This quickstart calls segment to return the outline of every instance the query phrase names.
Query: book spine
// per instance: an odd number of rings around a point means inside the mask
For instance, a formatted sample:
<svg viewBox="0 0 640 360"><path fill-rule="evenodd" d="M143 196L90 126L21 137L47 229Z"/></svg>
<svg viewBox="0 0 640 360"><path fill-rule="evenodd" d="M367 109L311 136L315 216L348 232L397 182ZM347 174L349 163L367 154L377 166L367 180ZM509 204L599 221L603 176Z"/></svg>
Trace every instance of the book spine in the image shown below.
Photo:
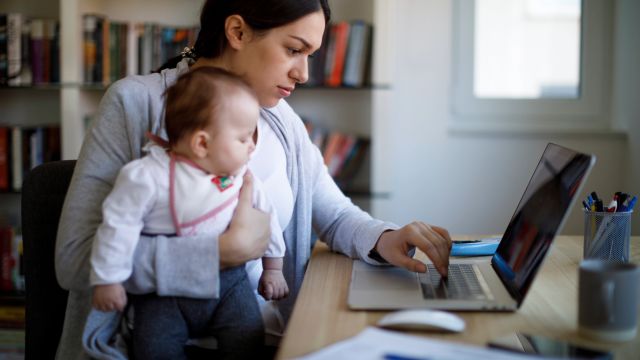
<svg viewBox="0 0 640 360"><path fill-rule="evenodd" d="M53 37L51 38L50 51L50 83L60 83L60 24L57 22L53 22L52 27L53 33Z"/></svg>
<svg viewBox="0 0 640 360"><path fill-rule="evenodd" d="M22 25L21 32L21 48L22 52L21 57L21 71L19 76L16 82L16 85L31 85L33 81L32 75L31 60L30 40L31 36L31 22L27 20L24 20Z"/></svg>
<svg viewBox="0 0 640 360"><path fill-rule="evenodd" d="M43 53L43 83L52 83L52 69L54 62L52 58L54 51L54 41L56 29L56 22L53 20L44 20Z"/></svg>
<svg viewBox="0 0 640 360"><path fill-rule="evenodd" d="M33 84L42 84L44 81L44 21L41 19L33 19L31 22L31 38L30 43L31 65L33 80Z"/></svg>
<svg viewBox="0 0 640 360"><path fill-rule="evenodd" d="M94 33L95 48L96 53L95 58L96 60L93 75L93 83L102 83L103 77L104 58L103 57L104 50L103 45L103 37L104 39L103 31L105 31L104 24L104 18L97 16L96 19L96 29Z"/></svg>
<svg viewBox="0 0 640 360"><path fill-rule="evenodd" d="M7 30L7 14L0 14L0 86L8 85L8 58L7 47L8 43Z"/></svg>
<svg viewBox="0 0 640 360"><path fill-rule="evenodd" d="M21 51L22 18L21 14L14 13L14 14L7 14L7 60L8 64L7 71L8 84L12 86L20 85L18 81L21 70L22 60L21 62L22 49Z"/></svg>
<svg viewBox="0 0 640 360"><path fill-rule="evenodd" d="M119 49L118 42L119 41L117 32L117 28L118 24L114 22L111 22L109 28L109 52L110 56L109 61L109 82L115 82L118 78L118 68L119 62L118 58L119 54L118 53Z"/></svg>
<svg viewBox="0 0 640 360"><path fill-rule="evenodd" d="M30 136L30 163L29 170L30 170L40 165L44 162L44 141L43 128L37 128L33 130Z"/></svg>
<svg viewBox="0 0 640 360"><path fill-rule="evenodd" d="M22 176L23 172L22 167L23 162L22 157L22 130L18 127L13 127L12 130L11 144L12 146L11 150L12 178L12 187L14 191L20 191L22 186Z"/></svg>
<svg viewBox="0 0 640 360"><path fill-rule="evenodd" d="M15 264L12 254L12 245L13 231L10 227L4 226L0 229L0 291L6 291L8 292L13 290L12 274L12 270Z"/></svg>
<svg viewBox="0 0 640 360"><path fill-rule="evenodd" d="M335 36L336 34L333 65L331 72L326 84L333 87L338 87L341 85L347 48L350 24L346 22L341 22L335 25L336 29Z"/></svg>
<svg viewBox="0 0 640 360"><path fill-rule="evenodd" d="M84 66L84 74L83 79L85 83L90 83L94 82L94 74L96 63L96 43L94 38L96 29L96 17L92 15L83 15L83 52L84 56L83 60Z"/></svg>
<svg viewBox="0 0 640 360"><path fill-rule="evenodd" d="M127 31L127 64L126 75L132 75L136 74L139 66L138 61L138 29L136 23L129 22L125 24Z"/></svg>
<svg viewBox="0 0 640 360"><path fill-rule="evenodd" d="M119 52L118 50L119 58L119 62L118 79L123 78L127 76L128 60L128 27L127 23L120 23L118 27L118 42Z"/></svg>
<svg viewBox="0 0 640 360"><path fill-rule="evenodd" d="M117 41L117 38L112 40L113 34L111 30L113 26L117 26L117 24L112 23L109 19L105 18L103 21L102 26L103 28L101 34L100 33L102 47L101 51L102 57L102 76L99 80L102 84L107 85L111 83L112 79L113 67L115 63L113 61L113 55L111 54L112 46L111 48L112 41Z"/></svg>
<svg viewBox="0 0 640 360"><path fill-rule="evenodd" d="M9 129L5 127L0 127L0 190L4 191L9 190L9 135Z"/></svg>

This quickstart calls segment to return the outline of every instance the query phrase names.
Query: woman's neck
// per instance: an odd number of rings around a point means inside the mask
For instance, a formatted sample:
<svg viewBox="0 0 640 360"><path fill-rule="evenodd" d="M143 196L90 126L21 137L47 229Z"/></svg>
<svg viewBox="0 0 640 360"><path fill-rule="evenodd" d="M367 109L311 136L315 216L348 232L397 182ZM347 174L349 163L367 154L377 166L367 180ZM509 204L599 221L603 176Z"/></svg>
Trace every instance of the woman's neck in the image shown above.
<svg viewBox="0 0 640 360"><path fill-rule="evenodd" d="M230 61L224 56L220 56L215 58L206 58L202 57L197 59L195 63L191 67L191 69L202 67L216 67L227 71L232 72L232 68L230 65Z"/></svg>

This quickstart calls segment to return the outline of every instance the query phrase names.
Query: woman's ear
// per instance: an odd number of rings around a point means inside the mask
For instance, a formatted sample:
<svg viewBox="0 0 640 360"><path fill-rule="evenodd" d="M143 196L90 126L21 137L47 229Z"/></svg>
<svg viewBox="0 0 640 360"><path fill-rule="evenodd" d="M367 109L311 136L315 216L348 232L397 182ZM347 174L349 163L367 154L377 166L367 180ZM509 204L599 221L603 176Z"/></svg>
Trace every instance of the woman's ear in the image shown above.
<svg viewBox="0 0 640 360"><path fill-rule="evenodd" d="M190 145L192 151L195 156L199 158L206 158L208 151L208 144L210 139L210 135L206 131L202 130L198 130L192 135Z"/></svg>
<svg viewBox="0 0 640 360"><path fill-rule="evenodd" d="M229 44L233 49L238 50L242 48L245 43L249 41L251 34L251 29L248 25L240 15L232 15L226 18L225 25L225 34L227 38Z"/></svg>

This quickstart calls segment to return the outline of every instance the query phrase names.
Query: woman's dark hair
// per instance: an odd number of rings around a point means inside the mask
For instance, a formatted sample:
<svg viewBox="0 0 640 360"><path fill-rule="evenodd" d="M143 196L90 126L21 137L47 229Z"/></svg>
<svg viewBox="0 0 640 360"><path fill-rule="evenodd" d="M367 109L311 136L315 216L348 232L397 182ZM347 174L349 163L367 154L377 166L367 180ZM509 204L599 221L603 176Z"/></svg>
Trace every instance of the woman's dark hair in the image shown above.
<svg viewBox="0 0 640 360"><path fill-rule="evenodd" d="M225 33L225 20L232 15L240 15L253 30L259 33L288 24L319 10L323 11L326 24L330 19L330 9L327 0L207 0L203 6L200 18L200 30L193 49L193 53L187 55L197 58L199 57L214 58L222 54L227 45L227 39ZM166 68L174 68L182 58L182 54L171 59L160 68L158 72Z"/></svg>
<svg viewBox="0 0 640 360"><path fill-rule="evenodd" d="M165 92L166 99L165 120L165 126L170 146L174 146L181 138L195 131L204 129L211 124L211 115L217 116L216 109L220 108L228 97L236 96L237 91L244 91L254 98L257 104L257 96L251 87L239 77L219 68L204 66L192 70L179 77L175 84L168 88Z"/></svg>

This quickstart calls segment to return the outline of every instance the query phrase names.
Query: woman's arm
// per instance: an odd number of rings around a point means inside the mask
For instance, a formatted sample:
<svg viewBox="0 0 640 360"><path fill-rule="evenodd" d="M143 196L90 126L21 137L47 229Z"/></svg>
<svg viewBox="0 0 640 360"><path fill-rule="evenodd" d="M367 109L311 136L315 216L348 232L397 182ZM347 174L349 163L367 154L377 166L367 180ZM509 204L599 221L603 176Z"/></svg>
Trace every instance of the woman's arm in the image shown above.
<svg viewBox="0 0 640 360"><path fill-rule="evenodd" d="M309 140L301 121L295 121L293 125L295 134L300 137L301 151L305 164L311 169L314 180L313 197L313 221L320 238L328 244L332 249L353 257L361 258L369 263L378 264L380 260L415 271L426 271L425 264L412 258L413 250L417 247L428 255L441 273L445 276L451 245L451 240L448 233L445 229L420 222L415 222L401 227L375 219L357 207L343 194L329 174L318 149ZM372 250L378 251L379 256L372 257Z"/></svg>
<svg viewBox="0 0 640 360"><path fill-rule="evenodd" d="M71 290L83 290L89 287L89 262L93 239L97 228L102 221L101 204L110 191L120 168L129 161L139 156L141 140L130 136L141 130L136 127L137 122L128 119L126 108L128 103L125 98L128 88L134 88L137 84L132 81L124 81L113 84L102 99L94 125L86 134L63 207L57 236L55 261L57 278L62 287ZM137 108L138 117L147 113L139 114L146 104L141 96L135 96L141 104Z"/></svg>

